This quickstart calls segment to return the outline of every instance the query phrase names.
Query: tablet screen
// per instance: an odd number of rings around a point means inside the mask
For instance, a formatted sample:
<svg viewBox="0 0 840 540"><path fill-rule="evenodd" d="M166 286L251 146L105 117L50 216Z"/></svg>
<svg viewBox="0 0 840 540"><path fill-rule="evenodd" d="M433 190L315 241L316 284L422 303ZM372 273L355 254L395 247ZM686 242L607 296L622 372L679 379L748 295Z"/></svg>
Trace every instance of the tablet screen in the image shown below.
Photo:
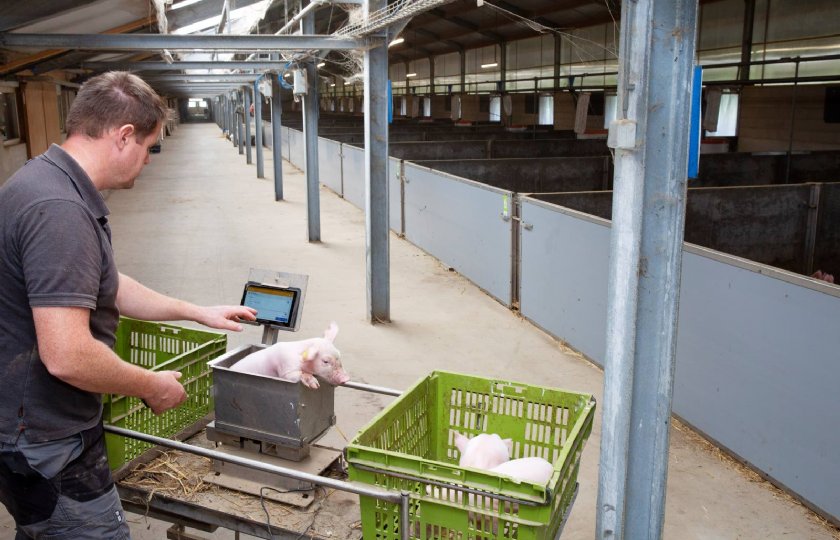
<svg viewBox="0 0 840 540"><path fill-rule="evenodd" d="M256 319L260 322L289 327L294 326L300 289L291 288L282 288L253 283L247 283L243 295L242 304L257 310Z"/></svg>

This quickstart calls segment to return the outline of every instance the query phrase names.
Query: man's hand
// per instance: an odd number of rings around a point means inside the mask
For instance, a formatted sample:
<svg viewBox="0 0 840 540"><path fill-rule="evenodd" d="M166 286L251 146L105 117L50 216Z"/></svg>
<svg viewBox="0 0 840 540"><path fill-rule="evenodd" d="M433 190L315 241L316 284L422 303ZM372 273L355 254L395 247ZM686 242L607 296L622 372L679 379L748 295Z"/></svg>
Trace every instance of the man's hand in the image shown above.
<svg viewBox="0 0 840 540"><path fill-rule="evenodd" d="M256 318L256 310L246 306L209 306L207 307L199 307L199 312L195 319L196 322L212 328L236 331L241 331L243 326L236 321L243 320L254 321Z"/></svg>
<svg viewBox="0 0 840 540"><path fill-rule="evenodd" d="M154 372L149 390L142 397L144 401L153 412L158 415L183 403L188 397L184 388L178 381L182 375L179 371L162 371L160 372Z"/></svg>

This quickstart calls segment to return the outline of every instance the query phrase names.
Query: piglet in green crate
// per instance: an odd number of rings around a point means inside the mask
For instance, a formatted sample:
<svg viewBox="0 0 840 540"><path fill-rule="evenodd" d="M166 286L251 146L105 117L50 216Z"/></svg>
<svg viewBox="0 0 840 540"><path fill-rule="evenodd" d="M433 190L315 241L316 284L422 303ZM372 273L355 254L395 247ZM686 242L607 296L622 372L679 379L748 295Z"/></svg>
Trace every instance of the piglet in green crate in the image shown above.
<svg viewBox="0 0 840 540"><path fill-rule="evenodd" d="M561 531L576 495L580 457L594 421L595 401L590 394L436 370L407 390L358 433L345 450L351 480L411 495L408 531L411 538L480 538L530 540L553 540ZM380 502L370 497L360 496L363 538L398 540L402 531L398 505ZM453 433L471 436L479 441L512 439L512 449L509 455L502 454L501 471L481 469L460 464L461 453ZM491 437L478 439L482 433Z"/></svg>
<svg viewBox="0 0 840 540"><path fill-rule="evenodd" d="M510 456L513 448L513 440L509 438L503 439L496 433L491 434L481 433L472 438L468 438L456 432L454 436L455 445L460 453L459 466L486 470L498 474L508 476L520 481L525 481L537 484L546 484L552 475L553 467L548 461L540 457L525 457L511 460Z"/></svg>

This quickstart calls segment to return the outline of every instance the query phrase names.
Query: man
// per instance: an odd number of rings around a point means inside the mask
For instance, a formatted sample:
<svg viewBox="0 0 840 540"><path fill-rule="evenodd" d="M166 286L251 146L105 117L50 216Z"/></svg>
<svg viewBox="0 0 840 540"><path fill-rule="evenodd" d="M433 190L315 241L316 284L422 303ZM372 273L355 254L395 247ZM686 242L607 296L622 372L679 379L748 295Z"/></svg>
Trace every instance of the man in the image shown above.
<svg viewBox="0 0 840 540"><path fill-rule="evenodd" d="M100 393L112 393L141 397L156 415L183 403L187 396L176 371L151 372L123 361L112 351L119 314L147 320L191 320L217 329L242 330L238 320L255 320L254 310L239 306L201 307L156 293L116 270L105 203L99 190L130 188L146 163L169 112L162 100L145 82L130 73L110 72L91 79L82 86L66 118L67 140L25 164L0 190L0 377L4 387L0 395L0 499L17 523L17 538L129 538L129 532L110 472L104 448Z"/></svg>

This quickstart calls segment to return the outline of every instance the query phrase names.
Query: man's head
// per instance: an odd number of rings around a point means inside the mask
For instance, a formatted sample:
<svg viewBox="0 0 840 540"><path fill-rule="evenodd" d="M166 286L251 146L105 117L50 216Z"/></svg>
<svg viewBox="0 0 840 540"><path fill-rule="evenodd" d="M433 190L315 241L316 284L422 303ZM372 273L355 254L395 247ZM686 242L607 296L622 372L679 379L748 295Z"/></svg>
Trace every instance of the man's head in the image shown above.
<svg viewBox="0 0 840 540"><path fill-rule="evenodd" d="M164 101L145 81L128 72L108 72L90 79L83 84L71 106L66 122L67 140L63 146L72 153L77 150L75 155L91 177L98 189L113 188L130 188L144 167L149 161L149 150L157 141L161 127L171 114ZM89 159L95 153L95 159Z"/></svg>
<svg viewBox="0 0 840 540"><path fill-rule="evenodd" d="M67 136L83 135L93 139L98 139L112 129L131 124L134 128L135 136L140 139L144 138L154 132L169 118L170 112L162 98L144 81L135 75L125 72L112 71L93 77L83 84L72 104L66 120Z"/></svg>

